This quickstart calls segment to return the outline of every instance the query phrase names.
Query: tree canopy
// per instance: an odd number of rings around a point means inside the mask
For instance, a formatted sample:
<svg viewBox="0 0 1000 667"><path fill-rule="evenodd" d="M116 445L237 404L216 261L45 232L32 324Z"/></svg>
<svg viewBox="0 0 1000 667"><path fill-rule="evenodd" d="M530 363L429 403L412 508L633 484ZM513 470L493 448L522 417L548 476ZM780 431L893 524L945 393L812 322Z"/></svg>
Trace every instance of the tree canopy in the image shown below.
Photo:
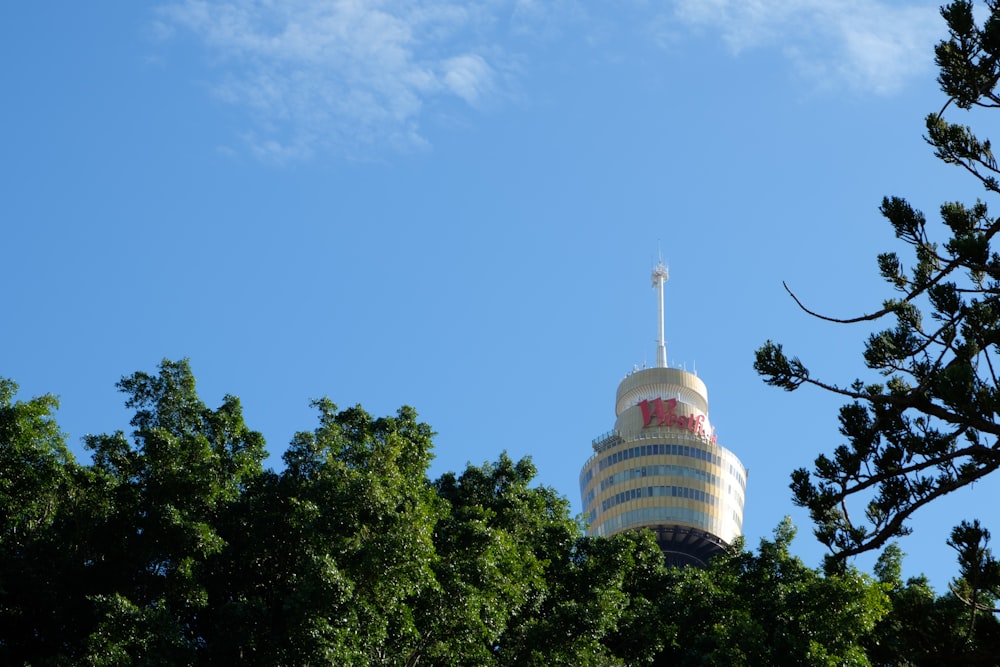
<svg viewBox="0 0 1000 667"><path fill-rule="evenodd" d="M667 568L651 532L630 532L608 538L587 536L570 513L568 501L550 488L532 485L536 470L529 459L514 461L506 456L431 480L427 475L434 435L408 406L389 417L374 418L358 406L341 410L326 399L314 401L318 423L292 437L281 472L263 469L264 439L245 423L239 400L229 395L213 410L198 396L189 363L165 360L156 372L127 375L118 385L133 413L130 430L85 437L92 460L80 463L69 453L55 419L56 402L50 395L19 402L14 382L0 381L0 663L18 665L468 665L866 664L865 647L888 610L885 585L855 571L829 575L808 567L788 553L793 529L785 522L756 555L736 545L704 570Z"/></svg>
<svg viewBox="0 0 1000 667"><path fill-rule="evenodd" d="M757 351L755 367L768 383L791 391L807 384L844 396L850 401L840 409L840 431L846 441L831 454L818 456L812 470L798 469L791 478L795 503L809 509L819 540L830 548L835 562L884 545L909 531L907 520L921 507L1000 468L1000 256L994 247L1000 220L989 213L987 202L946 202L939 207L940 225L934 226L903 197L885 197L879 209L911 256L906 263L892 250L877 255L878 270L896 294L869 313L846 319L827 317L800 306L810 314L838 324L881 323L885 328L867 337L863 362L881 378L838 384L813 377L804 362L785 353L781 344L769 341ZM1000 194L999 172L989 139L978 137L971 127L949 120L957 114L1000 106L1000 1L987 0L985 20L976 23L972 1L958 0L941 8L949 36L935 47L939 83L946 99L940 109L926 116L926 138L938 159L963 170L980 183L987 196Z"/></svg>

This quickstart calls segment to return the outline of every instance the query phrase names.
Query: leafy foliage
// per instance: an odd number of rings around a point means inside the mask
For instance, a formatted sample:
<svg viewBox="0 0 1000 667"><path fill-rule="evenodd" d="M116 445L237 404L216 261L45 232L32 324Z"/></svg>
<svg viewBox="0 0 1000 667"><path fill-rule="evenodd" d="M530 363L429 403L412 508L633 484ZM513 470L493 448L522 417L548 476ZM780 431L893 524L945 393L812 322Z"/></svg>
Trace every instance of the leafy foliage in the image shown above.
<svg viewBox="0 0 1000 667"><path fill-rule="evenodd" d="M885 300L880 309L852 319L837 319L811 314L841 324L890 321L867 339L863 362L882 376L881 382L856 381L846 386L816 380L800 360L787 355L780 344L769 341L757 351L755 367L768 383L791 391L807 383L846 397L851 401L840 410L840 431L847 441L831 454L816 458L814 470L798 469L791 479L795 502L809 509L819 539L830 548L836 561L885 545L892 537L908 533L907 519L923 505L994 472L1000 465L1000 388L997 375L1000 344L1000 255L993 249L1000 221L989 214L986 203L944 203L939 213L947 239L935 241L924 215L900 197L886 197L880 210L913 257L909 268L894 251L878 255L879 271L898 296ZM988 139L978 138L971 128L945 120L950 106L962 110L999 106L997 83L1000 78L1000 1L987 0L988 18L980 25L973 19L973 3L960 0L941 8L950 36L935 47L940 85L948 100L941 110L926 117L926 139L942 162L958 166L978 180L988 194L1000 194L997 165Z"/></svg>
<svg viewBox="0 0 1000 667"><path fill-rule="evenodd" d="M904 583L900 576L903 553L893 542L883 550L876 567L876 574L888 593L891 610L877 625L874 635L867 640L867 651L873 665L935 666L945 664L978 665L995 665L1000 651L1000 624L995 617L971 606L961 599L962 593L953 592L937 598L925 576L913 577ZM983 545L979 541L983 536L975 525L965 524L953 532L952 543L960 550L971 547L969 554L959 556L960 564L974 552L984 556ZM952 591L968 591L972 583L966 577L970 571L960 567L960 575L952 584Z"/></svg>
<svg viewBox="0 0 1000 667"><path fill-rule="evenodd" d="M45 653L51 651L67 633L62 626L69 620L61 614L47 614L41 610L58 608L61 603L62 586L73 583L63 576L66 554L58 535L63 523L60 516L71 512L77 498L77 485L81 480L81 470L69 452L53 415L59 402L49 394L26 401L14 401L18 388L11 380L0 379L0 626L7 637L0 644L0 662L17 662L20 653Z"/></svg>
<svg viewBox="0 0 1000 667"><path fill-rule="evenodd" d="M889 607L883 587L854 570L827 576L806 566L788 550L796 532L787 518L776 528L773 540L762 540L758 556L737 548L713 559L705 570L690 568L673 572L673 594L666 599L665 617L675 619L674 637L663 664L698 665L870 665L863 644Z"/></svg>
<svg viewBox="0 0 1000 667"><path fill-rule="evenodd" d="M569 503L550 488L534 486L535 466L501 455L497 460L428 480L433 432L406 406L391 417L374 418L359 407L340 410L325 398L314 402L319 423L293 437L281 473L262 469L263 439L244 423L238 399L227 395L214 411L201 402L187 361L164 361L156 374L135 373L118 383L134 413L130 437L119 431L85 438L94 460L83 466L70 457L52 414L57 404L50 396L17 403L13 382L0 382L0 483L4 510L0 549L0 664L178 665L601 665L713 664L864 664L864 641L885 609L883 586L855 573L825 576L788 555L793 529L785 523L757 555L735 548L705 570L669 570L650 532L631 532L607 538L587 537L569 514Z"/></svg>

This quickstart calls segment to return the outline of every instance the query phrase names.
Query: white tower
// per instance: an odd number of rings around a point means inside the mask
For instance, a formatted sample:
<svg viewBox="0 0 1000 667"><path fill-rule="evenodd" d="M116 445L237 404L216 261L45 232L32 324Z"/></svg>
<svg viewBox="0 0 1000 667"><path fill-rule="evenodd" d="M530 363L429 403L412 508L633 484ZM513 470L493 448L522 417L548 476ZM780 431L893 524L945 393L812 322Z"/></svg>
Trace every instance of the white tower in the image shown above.
<svg viewBox="0 0 1000 667"><path fill-rule="evenodd" d="M592 535L610 535L628 530L651 529L669 564L702 566L741 534L747 470L735 454L719 444L709 419L707 386L699 377L678 368L667 368L665 348L663 290L669 272L661 260L653 270L652 281L659 297L659 331L656 367L636 371L623 378L617 389L613 430L593 440L593 453L582 469L580 479L582 506Z"/></svg>

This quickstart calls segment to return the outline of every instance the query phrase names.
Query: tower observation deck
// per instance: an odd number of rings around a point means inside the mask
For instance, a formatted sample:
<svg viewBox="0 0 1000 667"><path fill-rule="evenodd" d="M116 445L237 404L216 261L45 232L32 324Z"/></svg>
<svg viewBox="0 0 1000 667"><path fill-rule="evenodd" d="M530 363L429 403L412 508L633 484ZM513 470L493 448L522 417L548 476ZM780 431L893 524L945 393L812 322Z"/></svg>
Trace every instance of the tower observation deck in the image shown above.
<svg viewBox="0 0 1000 667"><path fill-rule="evenodd" d="M703 565L741 534L747 471L735 454L720 445L708 417L707 387L695 374L667 366L664 339L663 286L668 277L666 268L661 262L653 271L653 286L658 288L660 323L656 367L636 370L624 378L617 389L614 429L592 441L594 452L583 467L580 477L583 512L589 523L588 532L593 535L610 535L627 530L652 529L669 565Z"/></svg>

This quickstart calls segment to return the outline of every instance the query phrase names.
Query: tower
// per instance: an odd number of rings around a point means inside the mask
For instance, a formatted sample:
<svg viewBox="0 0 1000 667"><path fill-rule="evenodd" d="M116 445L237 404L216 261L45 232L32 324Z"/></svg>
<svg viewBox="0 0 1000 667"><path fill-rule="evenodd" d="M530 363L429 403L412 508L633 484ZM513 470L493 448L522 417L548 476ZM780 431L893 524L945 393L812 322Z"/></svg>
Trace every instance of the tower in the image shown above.
<svg viewBox="0 0 1000 667"><path fill-rule="evenodd" d="M652 272L653 287L657 289L659 302L659 328L656 367L633 371L622 380L617 390L614 429L592 441L594 452L581 470L580 483L583 511L589 523L588 533L595 535L610 535L627 530L647 528L653 531L669 565L702 565L741 534L747 471L735 454L720 445L708 417L707 387L695 374L667 366L664 331L664 284L669 276L667 267L660 261Z"/></svg>

